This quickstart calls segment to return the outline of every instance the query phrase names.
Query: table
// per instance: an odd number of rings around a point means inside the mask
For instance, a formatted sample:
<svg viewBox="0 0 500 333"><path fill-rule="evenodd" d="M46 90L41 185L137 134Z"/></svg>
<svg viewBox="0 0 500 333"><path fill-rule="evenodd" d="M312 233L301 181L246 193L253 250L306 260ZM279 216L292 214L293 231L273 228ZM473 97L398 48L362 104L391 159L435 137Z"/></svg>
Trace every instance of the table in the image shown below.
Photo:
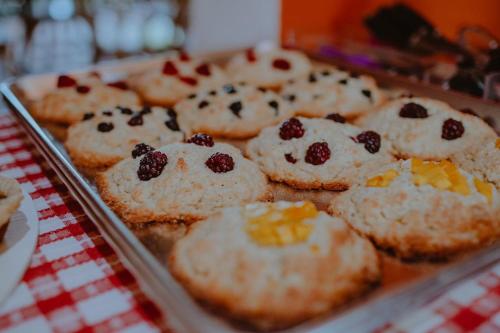
<svg viewBox="0 0 500 333"><path fill-rule="evenodd" d="M135 278L120 262L115 253L105 241L77 203L69 194L67 189L59 180L30 142L16 120L8 114L0 114L0 173L16 178L33 200L40 223L40 231L38 243L30 265L20 284L7 301L0 306L0 332L153 332L169 332L168 319L163 323L159 309L140 289ZM386 324L377 331L394 333L417 332L451 333L476 331L482 333L500 332L500 262L497 265L475 277L462 283L436 300L415 312Z"/></svg>

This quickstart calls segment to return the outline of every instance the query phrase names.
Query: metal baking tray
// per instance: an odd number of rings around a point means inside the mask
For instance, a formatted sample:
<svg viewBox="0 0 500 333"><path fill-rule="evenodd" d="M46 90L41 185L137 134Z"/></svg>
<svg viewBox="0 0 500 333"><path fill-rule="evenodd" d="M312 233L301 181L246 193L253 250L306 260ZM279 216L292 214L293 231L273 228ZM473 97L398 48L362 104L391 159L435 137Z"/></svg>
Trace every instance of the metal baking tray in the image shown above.
<svg viewBox="0 0 500 333"><path fill-rule="evenodd" d="M247 332L251 329L226 320L193 300L171 275L166 266L166 256L171 245L170 232L166 226L156 225L140 230L131 230L102 201L91 181L83 176L71 162L62 145L29 114L27 106L29 101L40 97L54 86L57 74L42 74L10 79L0 85L0 90L13 113L18 119L35 145L109 243L129 270L134 274L143 290L161 308L167 326L179 332ZM325 315L289 329L285 332L361 332L370 331L433 299L462 280L470 277L500 261L500 246L498 242L488 248L470 253L449 262L431 263L403 263L383 253L384 274L381 286L367 295ZM439 88L424 85L375 71L369 73L385 86L405 88L416 95L426 96L443 100L458 108L472 108L481 115L493 117L500 124L500 109L498 105L460 94L443 91ZM80 73L97 70L105 80L114 80L145 69L161 62L164 55L123 60L101 64L71 74L76 76ZM345 62L344 67L362 74L367 70L352 67ZM333 62L329 59L316 57L318 61ZM210 59L222 59L220 55L210 55Z"/></svg>

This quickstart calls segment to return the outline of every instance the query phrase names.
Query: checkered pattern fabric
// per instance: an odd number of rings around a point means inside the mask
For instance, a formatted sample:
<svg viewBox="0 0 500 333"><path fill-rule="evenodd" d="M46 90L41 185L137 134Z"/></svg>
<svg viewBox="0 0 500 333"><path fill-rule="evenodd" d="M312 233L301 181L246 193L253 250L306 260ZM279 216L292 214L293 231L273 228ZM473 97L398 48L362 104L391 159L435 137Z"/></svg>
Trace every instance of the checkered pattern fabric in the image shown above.
<svg viewBox="0 0 500 333"><path fill-rule="evenodd" d="M11 116L0 114L0 173L17 179L33 200L40 223L40 232L38 244L29 267L19 286L5 303L0 306L0 332L151 332L168 331L168 327L163 326L158 308L141 292L135 279L123 266L75 201L26 138L23 131ZM481 333L500 332L500 264L476 277L465 282L427 306L395 322L387 324L377 331L395 333L418 332L454 333L475 331Z"/></svg>

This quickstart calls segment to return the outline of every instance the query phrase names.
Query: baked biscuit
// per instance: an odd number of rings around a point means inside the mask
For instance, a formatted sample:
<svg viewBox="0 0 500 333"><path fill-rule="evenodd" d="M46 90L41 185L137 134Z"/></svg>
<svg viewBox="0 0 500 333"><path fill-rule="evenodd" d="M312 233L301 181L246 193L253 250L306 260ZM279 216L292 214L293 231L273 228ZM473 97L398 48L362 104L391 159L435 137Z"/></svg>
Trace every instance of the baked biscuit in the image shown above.
<svg viewBox="0 0 500 333"><path fill-rule="evenodd" d="M30 108L30 111L37 120L65 125L69 125L80 121L86 113L113 108L117 106L128 107L141 106L141 100L135 92L128 90L128 86L123 82L104 83L95 77L87 77L76 79L62 74L58 79L57 88L49 93L41 99L33 103Z"/></svg>
<svg viewBox="0 0 500 333"><path fill-rule="evenodd" d="M120 107L93 113L86 113L82 121L71 126L68 131L68 135L65 145L75 165L81 168L93 170L104 170L125 158L130 157L135 146L142 143L154 147L160 147L170 143L183 141L184 135L177 121L177 115L173 109L160 107L146 107L133 109Z"/></svg>
<svg viewBox="0 0 500 333"><path fill-rule="evenodd" d="M255 49L250 49L234 56L228 63L226 67L229 76L236 82L245 82L265 88L278 89L288 81L292 79L296 79L306 75L311 69L311 63L305 55L298 51L280 49L276 48L268 51L262 51Z"/></svg>
<svg viewBox="0 0 500 333"><path fill-rule="evenodd" d="M209 136L197 136L187 141L192 143L176 143L164 146L159 149L134 158L125 159L104 172L97 175L96 183L103 200L127 222L131 223L158 222L184 222L188 223L202 219L216 210L229 205L236 205L271 198L266 177L254 163L244 158L239 150L227 144L214 144Z"/></svg>
<svg viewBox="0 0 500 333"><path fill-rule="evenodd" d="M181 52L179 55L168 57L161 67L155 67L143 73L131 76L128 81L132 87L136 90L146 103L153 105L172 106L177 102L198 90L220 85L227 81L226 76L222 69L215 64L207 63L192 59Z"/></svg>
<svg viewBox="0 0 500 333"><path fill-rule="evenodd" d="M352 125L340 123L329 119L311 119L298 117L290 119L277 126L264 129L257 137L249 142L247 148L247 153L250 158L259 164L261 168L273 181L285 183L295 188L308 190L312 189L345 190L358 179L361 174L379 165L387 163L393 160L388 141L382 140L378 134L372 131L364 131Z"/></svg>
<svg viewBox="0 0 500 333"><path fill-rule="evenodd" d="M480 178L486 179L494 184L500 190L500 137L485 143L482 147L472 147L471 149L457 153L451 156L451 160L457 163L462 168Z"/></svg>
<svg viewBox="0 0 500 333"><path fill-rule="evenodd" d="M175 109L178 113L180 121L188 127L194 133L202 132L217 137L233 139L245 139L255 136L265 127L274 125L293 115L291 108L281 97L272 91L244 84L228 84L212 89L204 90L192 95L175 105Z"/></svg>
<svg viewBox="0 0 500 333"><path fill-rule="evenodd" d="M0 241L2 241L7 230L10 218L16 211L20 205L23 198L23 194L20 186L16 180L9 178L0 176Z"/></svg>
<svg viewBox="0 0 500 333"><path fill-rule="evenodd" d="M357 235L342 220L317 211L311 202L292 203L283 201L270 204L260 203L237 207L227 208L203 221L192 226L187 235L175 244L169 258L170 271L193 297L223 311L231 317L265 330L284 328L325 313L365 292L381 279L379 257L370 242Z"/></svg>
<svg viewBox="0 0 500 333"><path fill-rule="evenodd" d="M323 117L330 113L335 112L347 118L354 118L363 114L382 104L384 100L384 96L382 92L378 87L374 79L365 75L360 76L336 69L337 68L324 66L311 71L306 77L300 78L285 86L282 91L283 97L288 100L295 109L297 114L308 117Z"/></svg>
<svg viewBox="0 0 500 333"><path fill-rule="evenodd" d="M448 161L423 161L418 158L390 164L373 173L367 177L365 182L335 197L328 210L331 214L342 218L360 233L373 240L377 246L392 251L399 257L405 259L434 258L443 258L473 248L486 245L500 236L500 196L493 185L469 174Z"/></svg>
<svg viewBox="0 0 500 333"><path fill-rule="evenodd" d="M484 142L494 141L497 137L494 131L478 117L455 110L445 103L427 98L401 98L386 104L378 111L362 120L361 126L378 132L385 138L391 141L396 153L402 158L417 157L423 159L439 160L448 158L452 155L469 149L474 146L481 147Z"/></svg>

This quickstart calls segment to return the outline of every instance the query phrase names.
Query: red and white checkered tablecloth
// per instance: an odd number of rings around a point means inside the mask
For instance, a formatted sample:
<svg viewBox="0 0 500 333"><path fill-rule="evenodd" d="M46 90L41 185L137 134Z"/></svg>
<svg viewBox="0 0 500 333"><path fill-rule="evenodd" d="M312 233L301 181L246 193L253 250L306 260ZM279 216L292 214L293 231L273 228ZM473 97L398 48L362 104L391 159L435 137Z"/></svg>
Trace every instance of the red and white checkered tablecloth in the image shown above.
<svg viewBox="0 0 500 333"><path fill-rule="evenodd" d="M0 173L16 178L32 199L40 222L39 241L29 267L20 284L7 301L0 306L0 332L147 332L170 331L162 324L160 310L140 290L136 280L124 267L94 226L32 145L14 118L8 115L0 115ZM449 333L474 331L484 333L500 332L500 264L473 279L468 280L440 298L408 316L381 327L380 332L430 332Z"/></svg>

